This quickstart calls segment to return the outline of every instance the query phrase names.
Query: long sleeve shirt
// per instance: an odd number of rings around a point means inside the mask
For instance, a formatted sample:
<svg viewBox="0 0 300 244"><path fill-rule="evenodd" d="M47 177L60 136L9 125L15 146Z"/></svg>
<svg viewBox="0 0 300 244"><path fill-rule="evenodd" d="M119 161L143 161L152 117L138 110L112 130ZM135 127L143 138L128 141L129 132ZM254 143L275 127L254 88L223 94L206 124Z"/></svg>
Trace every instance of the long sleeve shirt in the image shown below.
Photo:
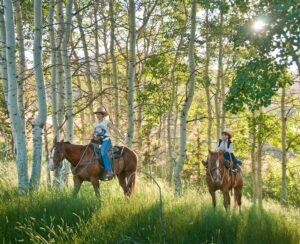
<svg viewBox="0 0 300 244"><path fill-rule="evenodd" d="M216 146L216 147L215 151L218 152L221 150L224 150L225 152L232 153L233 151L233 143L231 142L228 148L228 140L224 141L222 140L219 147L219 140L218 142Z"/></svg>

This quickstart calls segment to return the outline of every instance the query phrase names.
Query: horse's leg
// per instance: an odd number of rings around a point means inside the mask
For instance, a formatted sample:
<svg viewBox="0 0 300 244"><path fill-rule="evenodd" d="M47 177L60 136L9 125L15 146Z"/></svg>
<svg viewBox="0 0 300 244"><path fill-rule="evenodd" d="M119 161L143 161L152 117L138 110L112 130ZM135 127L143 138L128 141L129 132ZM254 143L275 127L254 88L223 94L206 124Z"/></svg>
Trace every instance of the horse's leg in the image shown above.
<svg viewBox="0 0 300 244"><path fill-rule="evenodd" d="M236 209L237 205L237 188L235 188L237 187L233 188L234 194L234 209Z"/></svg>
<svg viewBox="0 0 300 244"><path fill-rule="evenodd" d="M126 195L127 190L126 189L126 176L125 172L121 172L121 173L117 175L119 183L119 184L122 188L125 195Z"/></svg>
<svg viewBox="0 0 300 244"><path fill-rule="evenodd" d="M214 190L209 190L210 193L212 198L212 202L214 209L216 206L216 195Z"/></svg>
<svg viewBox="0 0 300 244"><path fill-rule="evenodd" d="M74 184L73 197L76 197L77 196L80 189L81 185L83 181L79 179L79 178L78 176L74 176L73 178Z"/></svg>
<svg viewBox="0 0 300 244"><path fill-rule="evenodd" d="M223 195L224 202L223 202L224 204L224 208L225 206L226 211L230 210L230 198L228 189L226 189L222 191Z"/></svg>
<svg viewBox="0 0 300 244"><path fill-rule="evenodd" d="M243 189L239 188L236 190L237 194L237 203L239 207L239 212L241 215L241 204L242 190Z"/></svg>
<svg viewBox="0 0 300 244"><path fill-rule="evenodd" d="M91 182L93 186L95 193L96 197L100 197L99 184L99 179L95 178L91 179Z"/></svg>

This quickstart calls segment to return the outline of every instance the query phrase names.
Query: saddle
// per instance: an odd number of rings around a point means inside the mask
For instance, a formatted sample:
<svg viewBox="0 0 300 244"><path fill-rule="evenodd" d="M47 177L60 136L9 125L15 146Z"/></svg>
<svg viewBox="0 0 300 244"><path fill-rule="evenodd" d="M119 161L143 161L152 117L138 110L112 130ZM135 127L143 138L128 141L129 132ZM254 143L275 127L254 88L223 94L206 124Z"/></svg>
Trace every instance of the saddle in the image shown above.
<svg viewBox="0 0 300 244"><path fill-rule="evenodd" d="M114 146L109 150L109 154L110 158L112 164L116 158L117 159L122 158L123 154L124 147L120 146ZM100 163L102 167L103 165L102 158L100 157L99 152L99 146L102 144L95 143L93 142L89 144L89 147L93 150L94 156Z"/></svg>

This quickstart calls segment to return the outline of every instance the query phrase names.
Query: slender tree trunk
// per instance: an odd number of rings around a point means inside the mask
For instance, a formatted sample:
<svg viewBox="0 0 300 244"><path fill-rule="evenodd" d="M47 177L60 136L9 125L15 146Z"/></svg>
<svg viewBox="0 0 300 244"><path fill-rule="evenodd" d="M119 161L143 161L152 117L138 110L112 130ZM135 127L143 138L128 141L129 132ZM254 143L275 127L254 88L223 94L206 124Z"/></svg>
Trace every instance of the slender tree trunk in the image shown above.
<svg viewBox="0 0 300 244"><path fill-rule="evenodd" d="M3 82L4 96L6 102L6 104L8 100L7 95L8 92L7 87L8 86L7 81L7 71L6 52L6 36L5 29L4 13L4 9L3 9L0 4L0 80L4 81Z"/></svg>
<svg viewBox="0 0 300 244"><path fill-rule="evenodd" d="M181 112L180 122L180 140L179 157L174 172L175 194L180 196L182 189L180 174L182 170L186 155L186 123L188 112L192 102L194 94L195 82L195 63L194 50L195 52L194 44L195 40L196 22L196 0L192 0L191 23L191 30L189 46L189 63L190 75L188 83L188 93Z"/></svg>
<svg viewBox="0 0 300 244"><path fill-rule="evenodd" d="M176 93L175 74L179 53L181 49L183 41L183 32L180 37L180 39L176 52L174 60L172 67L170 78L172 86L171 87L171 100L169 106L167 121L167 132L168 152L168 162L169 166L168 173L168 181L170 187L172 184L173 174L175 163L175 159L173 155L172 130L171 132L172 120L172 118L174 114L173 112L175 100ZM173 130L176 130L175 126L176 120L175 122L173 117Z"/></svg>
<svg viewBox="0 0 300 244"><path fill-rule="evenodd" d="M51 83L50 81L51 87L51 102L52 110L51 108L52 116L52 120L54 137L57 141L59 138L59 133L58 122L57 109L58 111L57 104L57 81L56 77L57 73L57 66L56 68L57 62L56 64L57 58L57 53L55 40L54 25L54 18L55 4L55 0L50 0L49 13L48 19L49 25L49 35L50 39L51 55Z"/></svg>
<svg viewBox="0 0 300 244"><path fill-rule="evenodd" d="M8 85L8 107L14 139L16 151L17 166L18 174L18 190L19 194L23 194L28 192L28 171L26 150L25 129L24 124L18 108L17 86L17 81L16 58L15 54L16 50L15 37L14 24L13 9L13 5L11 0L4 0L5 17L6 31L6 59L7 63Z"/></svg>
<svg viewBox="0 0 300 244"><path fill-rule="evenodd" d="M63 130L62 125L65 118L65 111L64 104L65 96L64 92L65 86L63 76L64 69L63 71L62 54L62 46L64 30L64 22L63 9L63 5L62 7L63 1L61 0L57 0L56 10L57 30L57 40L56 44L57 46L56 61L56 65L57 97L57 107L58 125L60 129L60 134ZM57 140L61 139L58 136Z"/></svg>
<svg viewBox="0 0 300 244"><path fill-rule="evenodd" d="M34 28L35 26L34 35L34 71L36 84L36 88L38 100L38 114L33 124L33 159L31 176L30 183L30 188L32 189L37 188L40 182L41 172L42 148L42 131L46 121L47 117L47 109L45 87L43 74L42 59L42 0L34 0Z"/></svg>
<svg viewBox="0 0 300 244"><path fill-rule="evenodd" d="M70 62L68 54L68 50L71 31L72 14L73 0L68 0L66 4L66 13L64 29L64 34L63 38L61 54L62 58L64 74L65 87L66 107L66 140L72 143L73 137L73 112L72 89L72 80ZM62 173L62 180L66 186L68 183L69 163L65 161L64 166Z"/></svg>
<svg viewBox="0 0 300 244"><path fill-rule="evenodd" d="M286 165L287 161L286 156L286 121L287 121L285 109L286 92L286 88L284 87L282 88L281 101L281 112L282 132L281 138L282 142L282 180L281 199L281 204L284 206L288 205L287 204L287 195L286 176L286 169L287 169Z"/></svg>
<svg viewBox="0 0 300 244"><path fill-rule="evenodd" d="M132 147L134 134L134 97L135 71L136 61L135 57L136 39L136 33L135 12L135 1L133 0L129 0L129 37L130 41L129 60L128 84L128 96L127 100L128 104L128 116L127 139L126 143L128 147Z"/></svg>
<svg viewBox="0 0 300 244"><path fill-rule="evenodd" d="M216 130L217 140L220 135L220 132L224 130L225 119L224 114L224 88L223 67L223 25L224 19L223 14L221 9L220 16L220 25L219 44L218 65L217 86L215 100L216 98L216 111L217 131Z"/></svg>
<svg viewBox="0 0 300 244"><path fill-rule="evenodd" d="M95 29L95 58L97 73L97 79L99 83L99 92L102 93L103 87L102 81L101 70L99 60L99 42L98 40L99 36L98 32L99 34L98 16L99 0L96 0L94 4L94 11ZM103 97L101 94L100 99L100 106L103 106L103 101L102 97Z"/></svg>
<svg viewBox="0 0 300 244"><path fill-rule="evenodd" d="M250 123L250 138L252 138L251 145L251 156L252 174L252 198L253 204L257 205L256 204L257 200L257 171L256 156L255 152L256 148L256 140L257 142L256 133L256 115L253 111Z"/></svg>
<svg viewBox="0 0 300 244"><path fill-rule="evenodd" d="M117 73L117 66L115 54L115 42L114 44L115 38L115 27L114 10L113 5L114 7L114 0L110 0L109 5L110 21L111 25L110 38L110 52L112 63L112 68L113 80L115 96L114 99L114 116L115 114L114 122L116 127L118 128L119 126L119 87ZM120 143L119 142L119 138L117 136L116 140L116 144Z"/></svg>
<svg viewBox="0 0 300 244"><path fill-rule="evenodd" d="M49 160L49 154L48 139L47 128L45 125L44 130L44 140L45 144L44 142L45 148L45 159L47 163ZM47 184L47 188L50 189L51 187L51 173L48 163L46 168Z"/></svg>
<svg viewBox="0 0 300 244"><path fill-rule="evenodd" d="M57 0L56 9L57 34L56 49L56 61L55 65L56 69L56 95L57 107L56 112L57 110L57 117L59 132L58 130L56 140L60 140L60 136L63 130L63 125L65 117L65 112L64 99L65 101L64 86L65 88L63 77L63 68L61 52L64 31L64 27L63 4L63 0ZM61 187L61 171L60 169L56 169L55 171L54 169L54 176L53 181L54 187L58 189L59 188Z"/></svg>
<svg viewBox="0 0 300 244"><path fill-rule="evenodd" d="M208 149L211 149L211 139L212 121L212 111L211 113L212 108L210 98L210 79L209 74L210 54L209 36L208 23L208 9L206 9L206 54L205 73L205 89L207 105L208 121L207 133L207 137Z"/></svg>
<svg viewBox="0 0 300 244"><path fill-rule="evenodd" d="M80 114L81 126L82 124L81 131L81 140L82 142L86 140L86 135L89 135L87 134L86 133L86 127L85 125L86 123L84 111L83 110ZM82 97L82 89L81 91L82 87L81 80L79 76L77 76L77 80L79 91L79 97Z"/></svg>
<svg viewBox="0 0 300 244"><path fill-rule="evenodd" d="M260 109L260 113L259 118L260 116L258 127L258 139L257 158L257 188L258 204L259 208L262 208L263 206L262 201L263 197L262 192L262 183L263 185L262 178L262 155L263 143L262 132L262 128L263 118L262 109Z"/></svg>
<svg viewBox="0 0 300 244"><path fill-rule="evenodd" d="M76 1L74 1L74 6L77 13L77 19L79 27L80 34L83 47L84 54L85 66L86 73L85 73L87 80L87 85L88 89L89 97L91 100L92 101L94 96L92 85L91 72L91 67L90 63L88 50L87 45L86 37L82 26L82 17L78 11L78 5ZM94 124L95 121L94 110L93 102L91 102L90 103L90 114L91 120Z"/></svg>
<svg viewBox="0 0 300 244"><path fill-rule="evenodd" d="M18 50L19 58L19 62L18 83L18 107L22 118L24 121L24 103L23 99L24 95L24 88L25 72L26 68L25 49L23 31L22 26L23 28L23 21L21 5L21 1L14 1L15 14L16 18L15 21L16 25L17 37L17 42L19 47Z"/></svg>
<svg viewBox="0 0 300 244"><path fill-rule="evenodd" d="M109 20L107 20L107 17L105 11L106 5L108 1L101 0L101 6L102 10L101 13L103 20L102 24L103 30L102 34L103 36L103 44L105 53L104 54L105 58L104 63L105 68L104 69L104 76L106 80L106 86L109 87L111 86L110 68L109 61L109 55L108 40L107 36L108 32L108 29L107 25ZM112 111L112 106L110 101L108 101L108 106L107 104L108 110L108 111ZM109 98L111 97L106 97Z"/></svg>

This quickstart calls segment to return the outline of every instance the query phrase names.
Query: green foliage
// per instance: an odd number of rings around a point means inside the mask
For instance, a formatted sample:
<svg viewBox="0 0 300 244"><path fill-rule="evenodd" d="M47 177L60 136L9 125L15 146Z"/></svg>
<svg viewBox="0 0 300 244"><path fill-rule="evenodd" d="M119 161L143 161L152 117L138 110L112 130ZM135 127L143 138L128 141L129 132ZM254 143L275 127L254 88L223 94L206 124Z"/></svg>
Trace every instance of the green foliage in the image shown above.
<svg viewBox="0 0 300 244"><path fill-rule="evenodd" d="M256 58L249 60L242 64L236 67L236 73L231 86L229 93L226 98L225 103L225 109L230 112L235 113L245 110L245 106L251 111L255 111L262 107L266 107L271 104L271 100L280 86L278 81L281 73L281 69L272 59L264 57L256 57Z"/></svg>
<svg viewBox="0 0 300 244"><path fill-rule="evenodd" d="M236 47L253 47L262 55L270 55L275 56L280 63L287 66L293 64L291 63L299 58L299 48L300 34L299 24L300 24L299 16L300 8L298 0L289 0L285 1L275 0L270 1L268 0L264 0L257 3L253 3L248 1L237 1L245 3L237 5L241 6L244 5L248 12L250 17L246 22L238 25L237 28L236 34L233 39ZM256 32L253 30L252 26L253 22L258 19L263 20L266 24L265 28Z"/></svg>

